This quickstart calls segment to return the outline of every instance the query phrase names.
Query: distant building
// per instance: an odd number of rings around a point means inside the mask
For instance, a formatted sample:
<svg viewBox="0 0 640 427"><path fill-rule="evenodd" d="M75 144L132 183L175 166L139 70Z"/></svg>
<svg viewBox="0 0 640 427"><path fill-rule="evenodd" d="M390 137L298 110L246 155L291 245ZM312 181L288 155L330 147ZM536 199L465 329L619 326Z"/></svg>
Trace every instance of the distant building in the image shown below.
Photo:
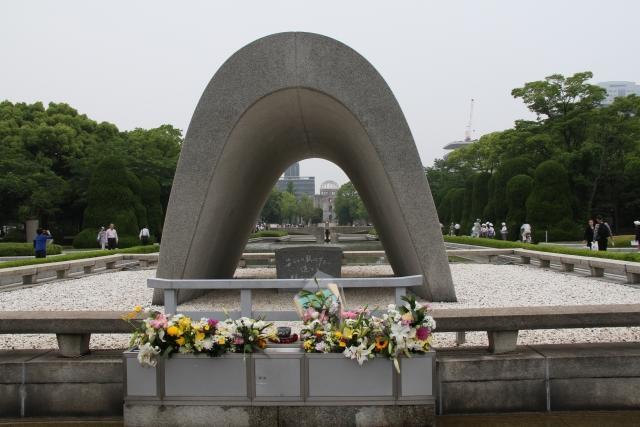
<svg viewBox="0 0 640 427"><path fill-rule="evenodd" d="M603 88L607 91L607 95L604 101L603 100L603 105L611 105L616 97L622 97L627 96L633 94L640 96L640 86L634 82L626 81L609 81L596 84Z"/></svg>
<svg viewBox="0 0 640 427"><path fill-rule="evenodd" d="M451 151L455 150L462 147L472 144L478 141L477 139L472 140L470 139L464 139L466 140L453 141L443 147L446 150L451 150L442 157L445 159L447 158Z"/></svg>
<svg viewBox="0 0 640 427"><path fill-rule="evenodd" d="M323 212L323 222L327 221L332 222L335 217L334 210L334 202L339 186L335 181L328 180L323 182L320 187L320 194L315 195L314 202L314 206L317 207L322 208Z"/></svg>
<svg viewBox="0 0 640 427"><path fill-rule="evenodd" d="M276 185L277 190L281 191L285 191L289 188L289 183L292 183L295 196L298 198L305 194L310 197L313 198L315 194L315 177L303 176L299 176L299 163L297 162L285 170L284 176L279 179Z"/></svg>
<svg viewBox="0 0 640 427"><path fill-rule="evenodd" d="M300 171L299 162L296 162L287 168L283 175L286 177L299 177L300 175Z"/></svg>

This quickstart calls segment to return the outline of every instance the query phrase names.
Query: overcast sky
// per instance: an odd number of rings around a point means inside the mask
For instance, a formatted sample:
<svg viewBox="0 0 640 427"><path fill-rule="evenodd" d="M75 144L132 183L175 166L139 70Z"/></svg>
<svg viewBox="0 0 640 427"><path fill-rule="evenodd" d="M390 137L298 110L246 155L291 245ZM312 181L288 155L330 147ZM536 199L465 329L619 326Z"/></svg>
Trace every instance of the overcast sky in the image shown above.
<svg viewBox="0 0 640 427"><path fill-rule="evenodd" d="M554 73L570 74L587 70L594 71L594 81L619 80L640 81L640 2L634 1L379 1L237 1L54 1L0 0L0 98L16 102L66 102L95 120L115 123L121 130L156 127L167 122L185 131L203 89L220 65L239 48L262 36L282 31L303 31L320 33L343 41L368 59L387 81L402 107L425 165L444 154L444 144L463 137L468 118L470 98L476 98L473 126L475 136L511 127L515 119L531 117L520 101L511 98L510 89ZM328 178L343 183L348 179L336 166L320 160L306 160L301 165L301 174L316 176L316 186Z"/></svg>

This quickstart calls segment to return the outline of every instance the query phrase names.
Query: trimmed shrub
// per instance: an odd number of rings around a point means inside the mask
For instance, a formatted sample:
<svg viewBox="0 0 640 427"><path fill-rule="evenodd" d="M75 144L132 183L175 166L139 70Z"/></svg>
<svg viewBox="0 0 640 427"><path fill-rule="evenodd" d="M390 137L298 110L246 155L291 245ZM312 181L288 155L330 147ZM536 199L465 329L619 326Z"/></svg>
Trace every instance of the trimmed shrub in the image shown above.
<svg viewBox="0 0 640 427"><path fill-rule="evenodd" d="M542 163L536 168L533 188L526 202L527 220L532 226L537 231L551 230L558 229L558 231L568 229L568 222L572 222L571 195L567 171L563 165L554 160L549 160Z"/></svg>
<svg viewBox="0 0 640 427"><path fill-rule="evenodd" d="M484 209L488 202L488 184L491 177L491 174L484 172L475 176L473 187L472 207L471 210L472 222L478 218L482 219L483 217Z"/></svg>
<svg viewBox="0 0 640 427"><path fill-rule="evenodd" d="M79 249L96 249L101 247L98 241L97 242L98 229L84 229L74 237L73 247ZM118 248L126 248L140 246L141 244L138 236L124 235L120 235L118 228L117 230L119 234L118 243ZM150 238L150 243L155 243L155 239L152 235Z"/></svg>
<svg viewBox="0 0 640 427"><path fill-rule="evenodd" d="M284 231L272 230L263 230L255 233L252 233L249 238L270 237L282 237L288 235L288 233Z"/></svg>
<svg viewBox="0 0 640 427"><path fill-rule="evenodd" d="M0 243L0 256L34 256L34 249L32 243ZM47 245L47 255L54 255L62 253L62 246L52 243Z"/></svg>
<svg viewBox="0 0 640 427"><path fill-rule="evenodd" d="M526 201L530 194L533 187L533 178L527 175L522 174L512 177L508 182L506 188L506 199L508 210L506 217L506 221L509 232L508 238L512 240L517 240L520 238L519 233L520 226L526 221Z"/></svg>
<svg viewBox="0 0 640 427"><path fill-rule="evenodd" d="M9 230L2 239L2 242L9 242L24 243L26 239L25 231L16 228Z"/></svg>
<svg viewBox="0 0 640 427"><path fill-rule="evenodd" d="M87 228L80 232L75 236L72 244L74 248L79 249L88 249L99 248L100 244L97 240L99 229Z"/></svg>
<svg viewBox="0 0 640 427"><path fill-rule="evenodd" d="M502 162L498 167L494 176L493 196L491 199L493 210L493 217L497 223L505 220L508 214L509 206L507 191L508 182L514 177L518 175L527 175L532 164L529 159L522 157L516 157Z"/></svg>
<svg viewBox="0 0 640 427"><path fill-rule="evenodd" d="M153 178L149 176L145 176L140 180L141 190L141 198L142 202L146 208L147 218L147 224L139 224L141 227L147 225L150 230L151 234L158 236L158 240L161 238L163 218L163 211L161 201L161 188L159 183Z"/></svg>
<svg viewBox="0 0 640 427"><path fill-rule="evenodd" d="M139 231L137 206L140 202L136 194L131 188L132 184L131 174L120 159L115 157L107 157L97 165L89 185L87 197L88 203L84 216L84 229L91 228L96 229L96 235L99 227L114 223L118 231L123 235L137 235Z"/></svg>

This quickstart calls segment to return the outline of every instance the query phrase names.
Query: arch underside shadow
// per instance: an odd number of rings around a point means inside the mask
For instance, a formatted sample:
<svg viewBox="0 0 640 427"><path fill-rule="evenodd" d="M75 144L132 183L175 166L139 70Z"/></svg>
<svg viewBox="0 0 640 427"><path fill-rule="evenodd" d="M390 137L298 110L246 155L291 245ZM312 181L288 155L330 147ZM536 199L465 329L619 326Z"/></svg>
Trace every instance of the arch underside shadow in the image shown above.
<svg viewBox="0 0 640 427"><path fill-rule="evenodd" d="M165 278L232 278L248 236L273 186L287 166L301 159L316 157L328 160L342 168L354 184L375 224L390 263L397 275L423 274L426 284L415 292L431 300L455 302L455 294L435 208L417 151L404 117L388 86L366 60L346 46L332 39L308 33L283 33L260 39L237 52L218 71L205 91L195 112L184 142L167 213L157 276ZM178 299L183 301L198 295L196 291L182 291ZM154 293L154 303L162 302L162 294Z"/></svg>

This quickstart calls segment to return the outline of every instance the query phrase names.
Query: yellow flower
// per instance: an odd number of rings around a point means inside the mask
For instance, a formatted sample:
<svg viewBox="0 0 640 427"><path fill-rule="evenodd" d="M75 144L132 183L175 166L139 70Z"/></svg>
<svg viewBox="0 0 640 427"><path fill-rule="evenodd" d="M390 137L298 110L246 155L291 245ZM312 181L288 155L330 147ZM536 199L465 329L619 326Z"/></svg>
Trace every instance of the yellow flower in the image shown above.
<svg viewBox="0 0 640 427"><path fill-rule="evenodd" d="M353 334L353 330L350 328L344 328L343 333L344 337L348 339L352 339Z"/></svg>
<svg viewBox="0 0 640 427"><path fill-rule="evenodd" d="M306 340L304 343L304 349L308 351L312 349L313 347L313 341L311 340Z"/></svg>
<svg viewBox="0 0 640 427"><path fill-rule="evenodd" d="M346 347L346 342L342 341L340 341L339 344L340 347Z"/></svg>
<svg viewBox="0 0 640 427"><path fill-rule="evenodd" d="M134 312L138 313L142 311L142 307L140 305L136 305L134 308Z"/></svg>
<svg viewBox="0 0 640 427"><path fill-rule="evenodd" d="M218 340L218 344L220 345L224 345L226 343L226 339L224 337L220 337Z"/></svg>
<svg viewBox="0 0 640 427"><path fill-rule="evenodd" d="M188 317L181 317L179 321L179 326L183 329L188 329L191 325L191 319Z"/></svg>
<svg viewBox="0 0 640 427"><path fill-rule="evenodd" d="M170 326L167 330L167 334L170 336L178 336L179 332L179 329L175 326Z"/></svg>
<svg viewBox="0 0 640 427"><path fill-rule="evenodd" d="M406 321L411 322L414 320L411 312L406 312L408 313L403 314L401 318Z"/></svg>
<svg viewBox="0 0 640 427"><path fill-rule="evenodd" d="M182 336L176 340L176 343L181 346L185 344L185 338Z"/></svg>
<svg viewBox="0 0 640 427"><path fill-rule="evenodd" d="M334 334L336 338L340 339L342 336L342 332L338 331L337 330Z"/></svg>
<svg viewBox="0 0 640 427"><path fill-rule="evenodd" d="M388 340L384 337L376 337L375 340L375 347L377 350L381 350L385 349L388 345Z"/></svg>
<svg viewBox="0 0 640 427"><path fill-rule="evenodd" d="M195 335L196 340L200 340L198 341L204 340L205 336L206 335L202 332L196 332L196 337Z"/></svg>
<svg viewBox="0 0 640 427"><path fill-rule="evenodd" d="M209 331L210 328L208 324L206 325L205 325L203 329L206 331Z"/></svg>

